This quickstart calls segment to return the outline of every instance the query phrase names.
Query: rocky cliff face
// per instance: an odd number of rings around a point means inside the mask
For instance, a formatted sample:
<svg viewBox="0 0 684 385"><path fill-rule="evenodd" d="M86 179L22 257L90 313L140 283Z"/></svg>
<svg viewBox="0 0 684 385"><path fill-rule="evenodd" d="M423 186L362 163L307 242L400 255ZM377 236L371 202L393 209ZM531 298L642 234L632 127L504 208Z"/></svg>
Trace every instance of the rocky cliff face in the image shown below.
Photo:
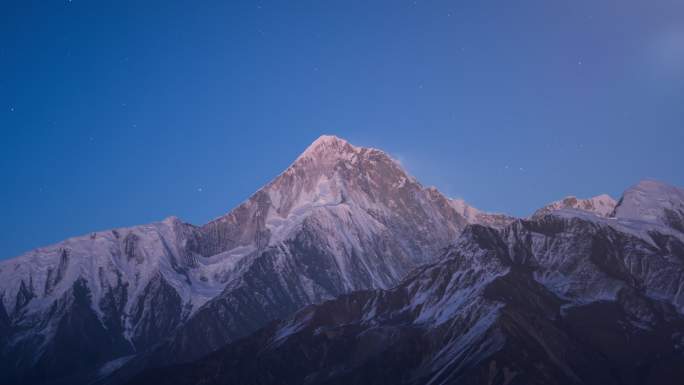
<svg viewBox="0 0 684 385"><path fill-rule="evenodd" d="M164 384L279 383L328 384L678 384L684 372L684 235L674 226L628 217L605 218L575 210L559 210L531 220L519 220L499 230L478 225L469 226L439 262L419 268L394 289L360 291L304 309L244 339L232 343L193 364L146 371L131 383L140 384L154 380ZM660 194L653 194L645 200L661 199Z"/></svg>

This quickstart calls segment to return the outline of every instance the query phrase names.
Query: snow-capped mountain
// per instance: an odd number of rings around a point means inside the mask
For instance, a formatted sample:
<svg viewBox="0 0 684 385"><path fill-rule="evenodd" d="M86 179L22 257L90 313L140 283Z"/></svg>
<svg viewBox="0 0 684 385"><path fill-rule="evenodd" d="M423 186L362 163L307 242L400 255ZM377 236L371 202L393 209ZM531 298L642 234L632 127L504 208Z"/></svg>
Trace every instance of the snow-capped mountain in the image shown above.
<svg viewBox="0 0 684 385"><path fill-rule="evenodd" d="M456 238L467 224L477 222L477 217L467 216L436 190L424 188L385 153L376 149L357 147L333 136L324 136L315 141L287 170L231 212L203 226L193 226L173 217L154 224L94 233L32 251L15 259L0 262L0 378L34 383L98 370L103 375L165 340L165 354L151 356L163 363L194 359L308 304L320 302L354 290L391 287L415 267L434 260Z"/></svg>
<svg viewBox="0 0 684 385"><path fill-rule="evenodd" d="M684 190L653 180L644 180L627 190L617 205L612 216L619 218L626 218L635 220L656 222L676 229L684 233Z"/></svg>
<svg viewBox="0 0 684 385"><path fill-rule="evenodd" d="M647 354L665 353L676 363L683 343L676 333L683 309L684 209L682 190L649 180L627 190L617 204L607 195L586 200L566 199L541 209L529 221L480 211L458 199L449 199L434 188L424 188L383 151L355 146L334 136L323 136L310 145L286 170L235 209L200 227L172 217L153 224L91 233L0 262L0 384L119 384L150 368L187 363L215 351L211 359L168 370L177 379L212 381L242 383L387 383L452 382L455 378L473 383L514 383L514 379L552 378L549 383L571 383L597 362L609 363L613 374L632 360L648 360L622 345L608 352L586 344L595 336L582 334L584 329L620 330L618 337L651 344ZM586 324L586 314L605 314L605 324ZM528 352L542 366L526 367L520 349ZM621 350L630 352L616 362L612 355ZM480 381L483 372L492 373L491 382ZM237 364L230 367L216 361L228 358ZM217 371L207 377L207 364ZM575 358L578 351L591 358ZM570 357L567 366L560 357Z"/></svg>
<svg viewBox="0 0 684 385"><path fill-rule="evenodd" d="M4 322L0 323L1 352L0 377L18 381L14 376L29 372L33 377L28 382L39 382L46 378L53 378L91 368L111 359L149 348L177 327L192 312L193 302L206 301L206 287L197 285L196 275L189 273L203 269L197 266L199 231L175 218L170 218L162 222L144 226L100 232L67 240L56 245L37 249L17 258L0 262L0 317Z"/></svg>
<svg viewBox="0 0 684 385"><path fill-rule="evenodd" d="M652 217L633 218L631 208L623 218L619 208L611 219L576 209L558 209L528 220L518 220L500 229L470 224L440 261L418 268L395 288L360 291L306 308L242 340L237 341L192 364L160 369L148 369L130 384L217 384L230 383L279 384L283 383L322 384L680 384L684 368L684 235L674 226L661 223L663 212L654 206L669 210L683 201L669 193L682 191L661 184L644 192L643 183L623 194L622 205L639 195L638 208L648 208Z"/></svg>
<svg viewBox="0 0 684 385"><path fill-rule="evenodd" d="M611 215L616 207L617 203L613 198L606 194L603 194L592 198L584 199L579 199L573 196L569 196L561 200L553 202L536 211L531 217L535 218L543 216L553 211L564 209L574 209L586 211L602 217L607 217Z"/></svg>
<svg viewBox="0 0 684 385"><path fill-rule="evenodd" d="M450 206L448 199L430 189L425 189L384 152L374 149L356 147L336 137L324 136L315 141L286 171L252 197L247 204L205 226L203 230L214 238L209 244L221 244L222 239L240 239L241 235L227 235L247 228L257 237L262 245L242 263L239 275L226 286L222 293L201 307L159 352L153 361L184 360L198 357L222 346L227 342L252 332L269 321L287 315L307 304L319 302L341 294L365 288L387 288L393 286L412 269L439 256L467 224L466 220ZM222 252L233 247L244 247L245 243L227 245L211 252Z"/></svg>

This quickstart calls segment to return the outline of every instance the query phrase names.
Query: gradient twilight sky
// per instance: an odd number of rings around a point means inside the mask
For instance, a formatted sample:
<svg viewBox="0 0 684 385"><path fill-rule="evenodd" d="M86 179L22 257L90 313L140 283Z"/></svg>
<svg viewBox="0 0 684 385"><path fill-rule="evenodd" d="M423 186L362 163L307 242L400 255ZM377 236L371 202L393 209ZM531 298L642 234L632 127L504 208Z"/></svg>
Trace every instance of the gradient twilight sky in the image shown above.
<svg viewBox="0 0 684 385"><path fill-rule="evenodd" d="M606 192L617 198L625 188L646 176L682 186L684 178L684 2L659 0L491 1L167 1L46 1L4 0L0 17L0 82L1 176L0 259L87 232L156 221L172 214L197 225L228 211L286 168L320 134L335 134L357 144L385 149L425 185L434 185L451 197L461 197L481 209L526 216L545 203L571 194L584 197Z"/></svg>

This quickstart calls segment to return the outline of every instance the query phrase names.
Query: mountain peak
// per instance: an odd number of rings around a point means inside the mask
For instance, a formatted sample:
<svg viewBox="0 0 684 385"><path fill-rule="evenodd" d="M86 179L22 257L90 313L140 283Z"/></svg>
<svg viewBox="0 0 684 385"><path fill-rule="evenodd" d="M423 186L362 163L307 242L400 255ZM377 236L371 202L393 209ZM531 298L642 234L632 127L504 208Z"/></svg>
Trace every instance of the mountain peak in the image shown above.
<svg viewBox="0 0 684 385"><path fill-rule="evenodd" d="M652 179L642 179L635 185L629 188L627 191L638 189L644 191L658 191L677 190L677 188L669 184Z"/></svg>
<svg viewBox="0 0 684 385"><path fill-rule="evenodd" d="M684 190L675 186L655 180L649 179L645 179L640 181L635 185L627 189L623 194L623 201L627 198L640 200L646 197L650 198L655 201L681 201L684 197Z"/></svg>
<svg viewBox="0 0 684 385"><path fill-rule="evenodd" d="M334 135L322 135L314 141L310 146L310 147L314 147L324 145L343 145L348 143L347 141Z"/></svg>
<svg viewBox="0 0 684 385"><path fill-rule="evenodd" d="M617 203L612 197L606 194L602 194L591 198L581 199L571 195L566 197L561 200L556 201L549 204L536 211L532 216L532 218L538 218L554 211L565 209L575 209L594 213L596 215L603 217L609 216L613 211Z"/></svg>
<svg viewBox="0 0 684 385"><path fill-rule="evenodd" d="M613 214L615 217L625 219L634 219L666 223L675 222L679 223L680 219L675 220L675 217L681 217L684 221L684 190L668 184L654 180L646 179L639 182L625 191ZM684 223L674 226L684 230Z"/></svg>
<svg viewBox="0 0 684 385"><path fill-rule="evenodd" d="M313 159L336 158L346 154L353 154L358 152L359 148L352 145L345 140L333 135L322 135L307 147L307 149L297 158L297 162L303 159Z"/></svg>

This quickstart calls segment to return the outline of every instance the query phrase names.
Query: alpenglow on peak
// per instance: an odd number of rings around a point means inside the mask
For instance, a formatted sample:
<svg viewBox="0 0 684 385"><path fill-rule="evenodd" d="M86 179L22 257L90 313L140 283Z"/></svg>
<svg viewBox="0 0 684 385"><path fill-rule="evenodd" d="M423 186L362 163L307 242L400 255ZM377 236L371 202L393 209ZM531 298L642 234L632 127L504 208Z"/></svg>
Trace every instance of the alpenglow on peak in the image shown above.
<svg viewBox="0 0 684 385"><path fill-rule="evenodd" d="M346 154L347 155L358 153L360 148L352 145L345 140L333 135L322 135L309 145L303 153L296 159L295 163L304 159L316 159L314 160L330 158L334 159Z"/></svg>

